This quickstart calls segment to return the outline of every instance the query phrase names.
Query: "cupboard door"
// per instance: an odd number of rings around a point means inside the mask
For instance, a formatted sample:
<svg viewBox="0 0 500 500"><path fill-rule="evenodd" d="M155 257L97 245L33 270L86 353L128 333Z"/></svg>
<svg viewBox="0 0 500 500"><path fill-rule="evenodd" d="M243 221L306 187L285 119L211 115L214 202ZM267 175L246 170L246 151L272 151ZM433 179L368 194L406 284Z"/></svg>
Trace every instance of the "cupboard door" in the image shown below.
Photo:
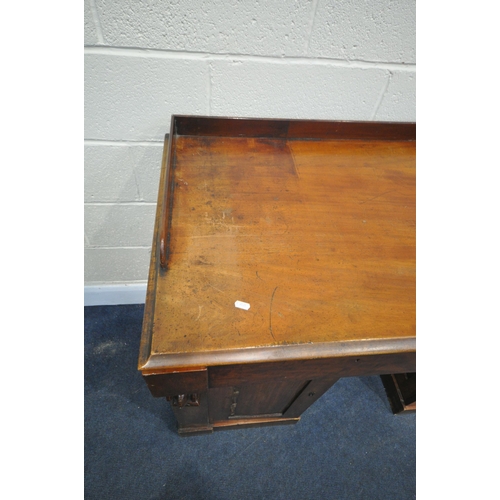
<svg viewBox="0 0 500 500"><path fill-rule="evenodd" d="M279 380L253 384L243 384L236 387L221 387L209 389L209 413L211 422L230 419L243 419L265 417L281 417L310 381L297 381Z"/></svg>

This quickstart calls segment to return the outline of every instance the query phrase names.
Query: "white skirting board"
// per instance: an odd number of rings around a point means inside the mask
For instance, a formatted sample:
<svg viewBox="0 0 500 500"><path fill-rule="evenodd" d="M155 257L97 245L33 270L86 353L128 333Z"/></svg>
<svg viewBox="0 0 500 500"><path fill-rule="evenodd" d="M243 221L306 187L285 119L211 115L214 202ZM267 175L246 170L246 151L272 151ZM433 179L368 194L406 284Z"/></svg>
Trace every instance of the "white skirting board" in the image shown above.
<svg viewBox="0 0 500 500"><path fill-rule="evenodd" d="M84 306L111 305L134 304L145 304L147 282L143 283L124 284L114 285L94 285L84 286Z"/></svg>

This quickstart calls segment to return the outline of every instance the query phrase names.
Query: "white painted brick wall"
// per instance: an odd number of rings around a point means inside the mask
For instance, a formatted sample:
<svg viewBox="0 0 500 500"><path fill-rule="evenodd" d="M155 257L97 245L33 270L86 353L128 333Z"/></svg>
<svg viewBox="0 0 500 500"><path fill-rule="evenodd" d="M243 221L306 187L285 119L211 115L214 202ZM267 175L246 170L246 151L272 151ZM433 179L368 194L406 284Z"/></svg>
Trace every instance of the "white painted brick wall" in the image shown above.
<svg viewBox="0 0 500 500"><path fill-rule="evenodd" d="M168 133L171 114L188 114L319 119L415 121L416 78L415 53L415 0L400 2L389 0L295 0L192 0L188 1L84 0L85 80L85 284L146 282L164 134Z"/></svg>
<svg viewBox="0 0 500 500"><path fill-rule="evenodd" d="M160 172L163 147L162 143L140 146L133 143L123 143L119 144L111 142L105 143L98 141L93 142L87 141L84 151L85 164L84 199L86 203L99 202L151 202L156 203L158 192L158 181Z"/></svg>
<svg viewBox="0 0 500 500"><path fill-rule="evenodd" d="M84 0L84 41L85 45L93 45L98 43L96 26L94 21L91 7L90 0Z"/></svg>
<svg viewBox="0 0 500 500"><path fill-rule="evenodd" d="M147 271L149 264L151 248L86 248L84 256L84 279L86 285L109 284L125 284L138 282L142 282L146 279L144 275L145 270Z"/></svg>
<svg viewBox="0 0 500 500"><path fill-rule="evenodd" d="M103 35L105 43L113 46L136 47L207 53L222 53L258 55L288 56L301 55L308 39L313 12L313 0L287 0L261 1L196 0L173 2L157 0L142 2L135 0L96 0Z"/></svg>
<svg viewBox="0 0 500 500"><path fill-rule="evenodd" d="M267 116L289 118L304 118L329 119L333 117L355 120L371 120L373 116L388 75L387 70L372 68L348 68L321 64L267 61L216 61L212 63L211 80L211 112L216 115Z"/></svg>
<svg viewBox="0 0 500 500"><path fill-rule="evenodd" d="M93 139L120 140L154 140L161 141L169 128L170 117L173 111L179 114L207 114L208 108L207 86L208 78L207 62L200 60L184 59L176 57L141 57L140 54L130 57L111 54L90 53L85 56L85 137Z"/></svg>
<svg viewBox="0 0 500 500"><path fill-rule="evenodd" d="M416 97L415 91L416 85L416 77L415 72L409 72L393 71L390 76L390 80L386 91L377 112L377 120L384 121L415 121Z"/></svg>
<svg viewBox="0 0 500 500"><path fill-rule="evenodd" d="M151 238L155 212L155 204L129 204L120 203L116 204L86 204L85 209L85 234L88 246L97 247L147 247L151 245Z"/></svg>
<svg viewBox="0 0 500 500"><path fill-rule="evenodd" d="M364 1L354 0L327 1L323 0L318 3L313 30L310 38L308 55L314 57L325 57L342 59L402 63L416 63L415 47L416 0L403 0L399 1L383 0L368 0Z"/></svg>

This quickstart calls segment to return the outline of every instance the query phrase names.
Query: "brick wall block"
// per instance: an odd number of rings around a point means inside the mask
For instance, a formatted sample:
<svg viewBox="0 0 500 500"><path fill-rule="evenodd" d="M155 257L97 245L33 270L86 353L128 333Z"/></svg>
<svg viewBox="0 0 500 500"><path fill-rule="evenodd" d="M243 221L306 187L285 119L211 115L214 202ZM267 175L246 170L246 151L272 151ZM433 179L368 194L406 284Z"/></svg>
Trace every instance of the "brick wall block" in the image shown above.
<svg viewBox="0 0 500 500"><path fill-rule="evenodd" d="M388 87L383 99L377 112L375 119L382 121L401 121L416 122L416 74L413 72L396 72L392 73Z"/></svg>
<svg viewBox="0 0 500 500"><path fill-rule="evenodd" d="M346 120L370 120L388 77L387 71L379 69L364 69L308 64L215 61L212 65L211 113L215 115L292 118Z"/></svg>
<svg viewBox="0 0 500 500"><path fill-rule="evenodd" d="M312 17L312 0L233 1L221 0L192 0L188 2L168 2L157 0L139 2L132 0L111 1L107 0L96 0L105 43L112 46L138 47L195 52L265 55L300 55L304 53L310 30L309 24Z"/></svg>
<svg viewBox="0 0 500 500"><path fill-rule="evenodd" d="M151 250L146 248L112 248L108 249L100 248L86 248L84 254L84 279L86 285L106 283L127 283L147 280Z"/></svg>
<svg viewBox="0 0 500 500"><path fill-rule="evenodd" d="M160 142L158 146L137 146L130 143L130 145L87 145L84 150L85 168L84 196L85 202L124 202L143 201L156 203L163 146Z"/></svg>
<svg viewBox="0 0 500 500"><path fill-rule="evenodd" d="M126 247L141 246L150 247L152 242L154 221L156 206L152 204L148 205L135 204L127 205L116 205L112 204L98 205L86 204L84 214L84 224L85 234L88 241L88 246L105 247Z"/></svg>
<svg viewBox="0 0 500 500"><path fill-rule="evenodd" d="M385 0L356 1L350 0L338 0L334 2L327 0L319 0L309 44L308 57L324 57L353 60L402 63L416 63L416 0L399 1Z"/></svg>
<svg viewBox="0 0 500 500"><path fill-rule="evenodd" d="M96 28L92 14L89 0L84 0L84 45L96 45L98 42Z"/></svg>
<svg viewBox="0 0 500 500"><path fill-rule="evenodd" d="M103 54L86 54L85 60L85 139L128 140L152 140L163 141L164 135L169 132L171 114L206 114L208 107L207 87L208 83L208 64L202 60L158 58L125 57Z"/></svg>

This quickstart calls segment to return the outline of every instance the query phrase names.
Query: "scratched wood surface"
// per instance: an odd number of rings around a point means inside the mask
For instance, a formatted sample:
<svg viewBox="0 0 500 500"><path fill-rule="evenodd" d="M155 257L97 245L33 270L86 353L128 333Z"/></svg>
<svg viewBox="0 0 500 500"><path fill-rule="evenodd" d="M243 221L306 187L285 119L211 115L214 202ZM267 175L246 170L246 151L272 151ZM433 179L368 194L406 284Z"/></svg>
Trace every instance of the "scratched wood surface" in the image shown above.
<svg viewBox="0 0 500 500"><path fill-rule="evenodd" d="M155 305L151 312L150 351L152 355L211 352L271 346L312 345L319 343L415 338L415 141L363 140L308 140L277 138L178 136L172 138L170 230L167 270L156 269ZM237 300L250 304L249 311L234 307Z"/></svg>

